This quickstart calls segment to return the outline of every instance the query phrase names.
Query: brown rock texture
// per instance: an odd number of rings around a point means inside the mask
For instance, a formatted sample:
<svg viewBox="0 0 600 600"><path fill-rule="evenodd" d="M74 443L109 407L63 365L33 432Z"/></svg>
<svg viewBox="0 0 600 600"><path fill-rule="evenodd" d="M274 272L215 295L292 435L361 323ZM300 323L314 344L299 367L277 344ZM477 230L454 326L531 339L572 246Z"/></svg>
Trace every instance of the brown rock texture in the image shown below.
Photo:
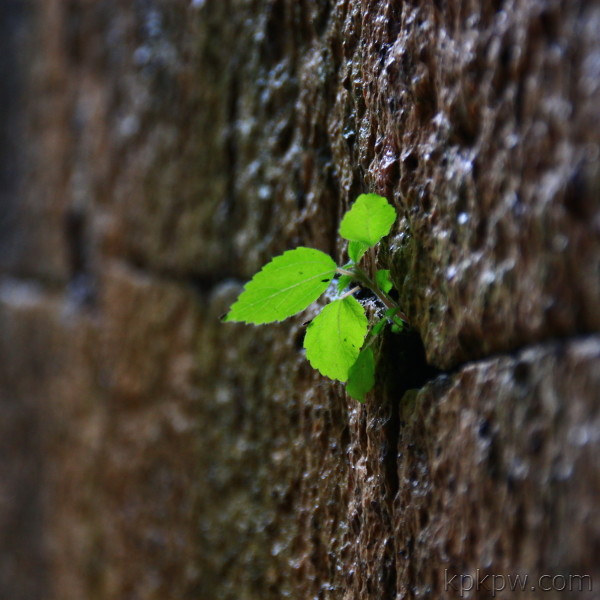
<svg viewBox="0 0 600 600"><path fill-rule="evenodd" d="M33 599L387 599L489 597L510 577L527 576L527 589L509 593L516 597L595 597L576 589L600 586L600 473L595 459L600 448L600 9L598 0L401 1L397 0L7 0L0 5L0 525L0 598ZM343 386L313 373L302 353L303 326L316 309L282 324L257 328L218 321L247 279L272 256L299 244L319 248L344 261L346 251L337 234L340 217L359 192L379 192L392 202L400 215L392 233L367 263L389 268L413 331L382 340L377 387L363 406L346 397Z"/></svg>

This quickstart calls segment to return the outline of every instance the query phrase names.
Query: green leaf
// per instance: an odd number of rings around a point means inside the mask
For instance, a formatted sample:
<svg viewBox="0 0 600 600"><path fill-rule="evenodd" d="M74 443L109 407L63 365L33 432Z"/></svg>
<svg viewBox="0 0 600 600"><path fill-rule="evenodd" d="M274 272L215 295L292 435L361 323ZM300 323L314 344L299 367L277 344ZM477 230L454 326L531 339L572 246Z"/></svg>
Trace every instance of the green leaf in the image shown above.
<svg viewBox="0 0 600 600"><path fill-rule="evenodd" d="M283 320L305 309L326 290L336 271L337 266L331 257L319 250L303 247L298 247L274 258L261 269L246 285L239 297L223 320L231 322L240 322L260 324Z"/></svg>
<svg viewBox="0 0 600 600"><path fill-rule="evenodd" d="M405 322L397 315L398 309L394 307L388 309L384 312L384 316L391 320L392 324L391 330L393 333L397 333L401 332L404 328Z"/></svg>
<svg viewBox="0 0 600 600"><path fill-rule="evenodd" d="M379 320L373 327L370 332L370 335L373 337L379 334L385 327L388 323L387 319L383 318L384 319Z"/></svg>
<svg viewBox="0 0 600 600"><path fill-rule="evenodd" d="M398 316L394 316L393 318L393 322L396 326L398 329L398 331L402 331L403 330L405 326L405 322L399 317Z"/></svg>
<svg viewBox="0 0 600 600"><path fill-rule="evenodd" d="M337 284L337 288L338 292L342 292L353 281L353 277L349 275L341 275L338 280Z"/></svg>
<svg viewBox="0 0 600 600"><path fill-rule="evenodd" d="M377 270L375 279L377 284L380 289L387 293L393 288L393 283L390 276L390 270L385 269Z"/></svg>
<svg viewBox="0 0 600 600"><path fill-rule="evenodd" d="M394 208L385 198L375 194L361 194L350 209L344 216L340 225L340 235L351 242L357 242L370 247L376 245L383 237L387 235L396 219L396 212Z"/></svg>
<svg viewBox="0 0 600 600"><path fill-rule="evenodd" d="M354 365L350 368L348 380L346 387L346 392L354 399L364 403L365 395L375 386L375 362L373 350L369 346L361 351Z"/></svg>
<svg viewBox="0 0 600 600"><path fill-rule="evenodd" d="M366 252L370 246L361 242L354 241L350 241L348 245L348 256L354 263L358 263L362 257Z"/></svg>
<svg viewBox="0 0 600 600"><path fill-rule="evenodd" d="M352 295L342 299L336 300L325 306L319 314L309 325L304 340L304 346L309 363L322 374L332 379L347 381L349 370L356 361L367 332L368 322L362 305Z"/></svg>

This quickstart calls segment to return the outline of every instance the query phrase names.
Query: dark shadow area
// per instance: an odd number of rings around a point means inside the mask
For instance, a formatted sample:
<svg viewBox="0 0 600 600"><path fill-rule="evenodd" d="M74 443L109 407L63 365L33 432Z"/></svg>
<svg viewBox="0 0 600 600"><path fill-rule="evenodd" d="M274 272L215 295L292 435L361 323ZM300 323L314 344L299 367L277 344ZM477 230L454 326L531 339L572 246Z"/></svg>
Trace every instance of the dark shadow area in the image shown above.
<svg viewBox="0 0 600 600"><path fill-rule="evenodd" d="M5 270L11 266L19 252L20 246L18 236L23 234L17 226L19 211L18 195L21 163L20 131L22 108L22 71L19 58L19 39L28 20L29 9L27 3L20 0L5 0L0 5L0 269Z"/></svg>

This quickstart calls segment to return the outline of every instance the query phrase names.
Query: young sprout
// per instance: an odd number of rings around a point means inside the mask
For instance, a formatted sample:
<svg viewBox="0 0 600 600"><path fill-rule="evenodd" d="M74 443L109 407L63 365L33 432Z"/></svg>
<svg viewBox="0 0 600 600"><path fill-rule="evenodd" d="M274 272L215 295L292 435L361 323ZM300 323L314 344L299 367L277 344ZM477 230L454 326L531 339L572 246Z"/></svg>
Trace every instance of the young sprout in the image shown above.
<svg viewBox="0 0 600 600"><path fill-rule="evenodd" d="M394 331L401 331L406 319L398 304L389 294L393 286L388 269L377 270L373 277L359 266L364 254L388 235L396 219L396 210L386 199L375 194L364 194L359 196L342 220L339 229L340 236L348 241L348 254L350 262L340 267L330 256L314 248L300 247L287 251L271 260L250 280L223 320L227 322L240 322L257 325L283 320L304 310L325 292L335 277L339 276L337 289L340 296L324 307L308 326L304 341L304 346L309 363L324 376L346 383L346 390L351 397L362 402L375 383L375 357L372 346L375 339L389 323ZM370 325L363 305L354 297L357 287L345 291L352 282L372 291L385 307L383 316Z"/></svg>

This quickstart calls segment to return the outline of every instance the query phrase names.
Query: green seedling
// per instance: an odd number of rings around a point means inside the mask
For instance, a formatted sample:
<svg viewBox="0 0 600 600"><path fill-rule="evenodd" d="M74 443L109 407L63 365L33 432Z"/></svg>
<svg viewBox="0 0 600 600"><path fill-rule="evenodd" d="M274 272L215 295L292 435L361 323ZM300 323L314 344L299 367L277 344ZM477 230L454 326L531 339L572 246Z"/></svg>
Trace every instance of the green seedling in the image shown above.
<svg viewBox="0 0 600 600"><path fill-rule="evenodd" d="M304 340L304 346L309 363L324 376L346 383L346 390L352 398L364 403L366 394L374 387L376 358L373 349L373 341L390 324L394 332L401 331L405 324L405 318L398 305L389 294L393 287L389 270L379 269L372 276L359 266L366 252L377 245L390 231L396 219L396 210L386 199L375 194L362 194L342 218L339 230L340 236L348 241L348 255L351 262L339 267L331 257L317 249L302 247L287 251L271 260L250 280L223 320L227 322L240 322L257 325L284 320L304 310L326 292L336 278L337 297L323 308L308 326ZM361 287L370 289L384 306L370 323L363 305L353 296Z"/></svg>

